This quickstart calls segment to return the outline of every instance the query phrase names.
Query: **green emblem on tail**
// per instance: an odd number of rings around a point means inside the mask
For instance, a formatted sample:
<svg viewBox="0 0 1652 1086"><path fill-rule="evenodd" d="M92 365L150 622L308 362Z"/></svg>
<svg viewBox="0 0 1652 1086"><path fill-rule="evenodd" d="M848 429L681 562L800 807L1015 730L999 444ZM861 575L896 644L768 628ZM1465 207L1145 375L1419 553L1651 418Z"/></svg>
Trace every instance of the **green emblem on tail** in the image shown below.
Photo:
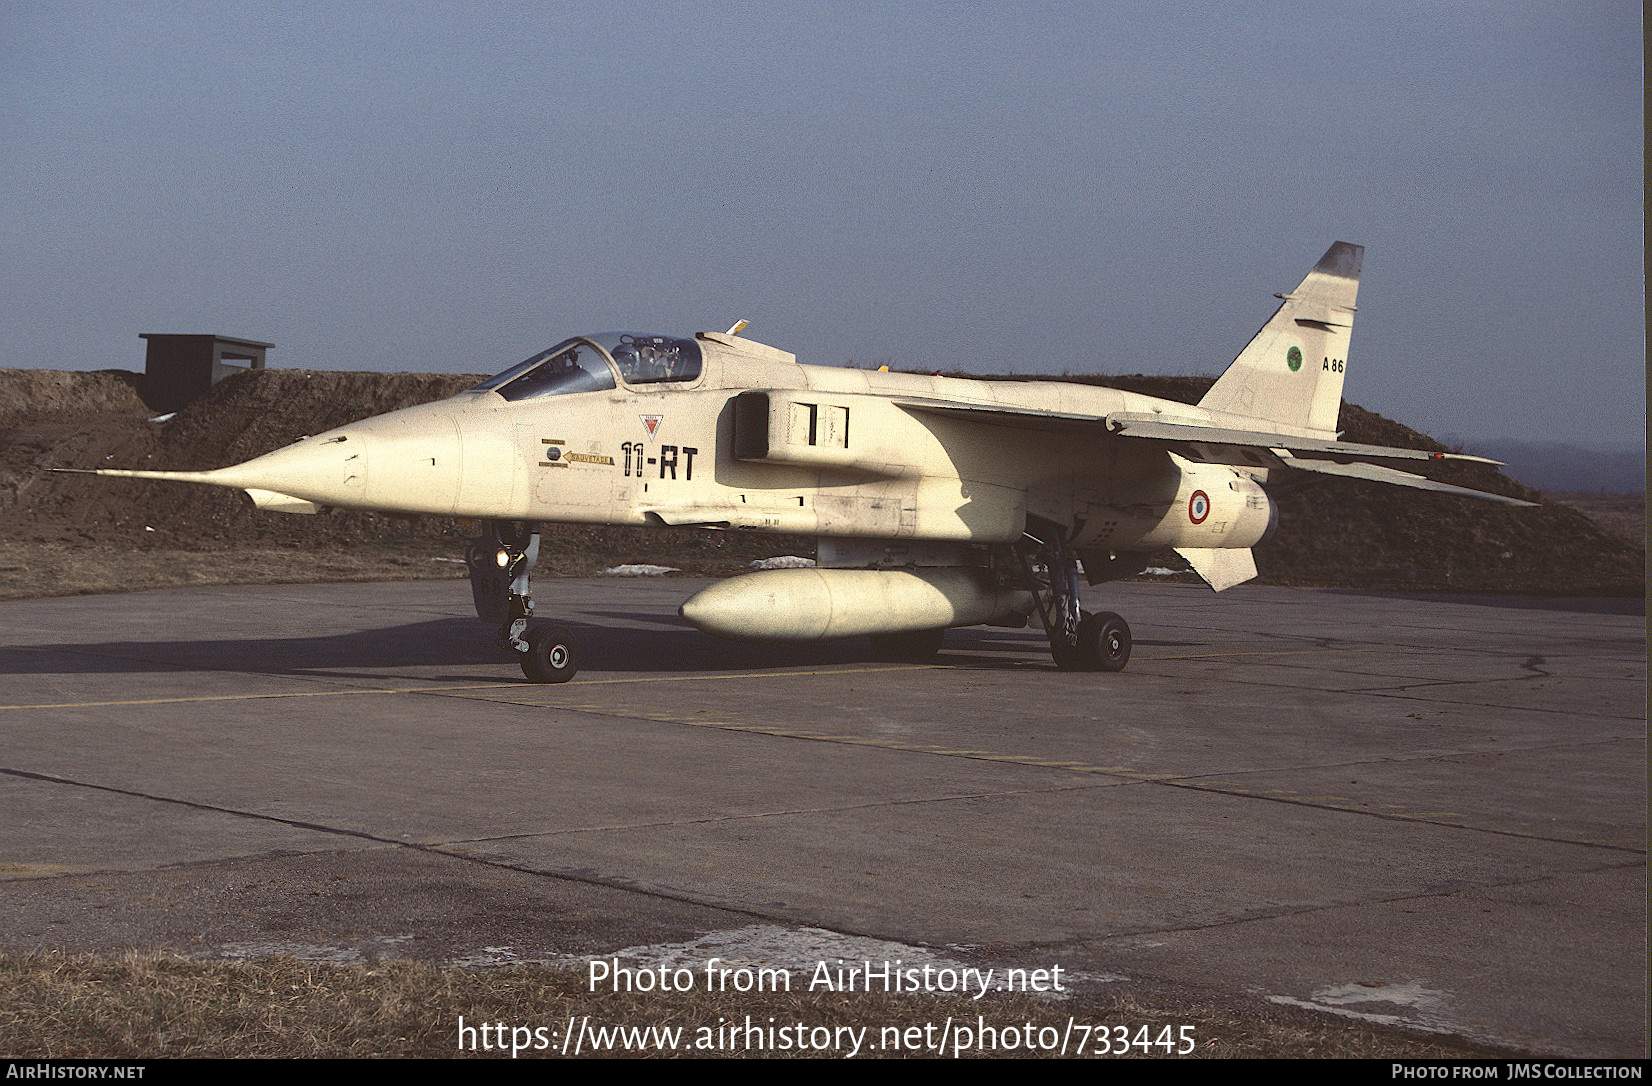
<svg viewBox="0 0 1652 1086"><path fill-rule="evenodd" d="M1289 369L1293 372L1297 372L1301 369L1302 363L1302 353L1299 347L1292 345L1287 354L1287 362Z"/></svg>

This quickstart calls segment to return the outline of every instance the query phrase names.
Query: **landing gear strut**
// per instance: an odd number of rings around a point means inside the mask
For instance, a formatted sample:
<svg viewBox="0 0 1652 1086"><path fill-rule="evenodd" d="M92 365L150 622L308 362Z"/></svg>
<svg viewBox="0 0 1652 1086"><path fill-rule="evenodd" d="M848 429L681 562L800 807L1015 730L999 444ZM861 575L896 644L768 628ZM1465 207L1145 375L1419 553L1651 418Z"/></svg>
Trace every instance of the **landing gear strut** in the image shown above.
<svg viewBox="0 0 1652 1086"><path fill-rule="evenodd" d="M554 683L567 682L577 671L577 648L566 630L556 626L528 627L534 609L530 591L530 575L539 555L540 537L536 525L530 522L490 521L481 535L470 542L466 554L476 612L483 621L497 626L496 642L503 648L517 654L524 674L533 682Z"/></svg>
<svg viewBox="0 0 1652 1086"><path fill-rule="evenodd" d="M1048 542L1029 535L1025 537L1039 545L1035 558L1044 571L1044 578L1038 577L1022 552L1016 552L1033 595L1037 612L1048 636L1052 657L1060 670L1116 672L1123 669L1131 656L1131 632L1125 620L1112 612L1091 613L1080 610L1078 563L1062 542L1059 531L1050 531Z"/></svg>

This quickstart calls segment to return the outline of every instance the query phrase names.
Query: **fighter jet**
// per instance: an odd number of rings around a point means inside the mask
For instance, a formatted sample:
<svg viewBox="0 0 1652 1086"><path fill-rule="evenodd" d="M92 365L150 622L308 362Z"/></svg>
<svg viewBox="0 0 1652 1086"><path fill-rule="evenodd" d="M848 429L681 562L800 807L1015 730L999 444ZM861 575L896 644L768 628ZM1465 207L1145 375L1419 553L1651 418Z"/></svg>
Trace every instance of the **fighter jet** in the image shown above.
<svg viewBox="0 0 1652 1086"><path fill-rule="evenodd" d="M805 641L869 635L879 656L910 660L933 655L950 626L1041 624L1060 669L1118 671L1131 656L1130 626L1118 615L1080 610L1079 577L1093 584L1141 572L1153 551L1173 547L1217 592L1257 575L1251 551L1274 531L1279 513L1268 487L1309 474L1343 476L1521 505L1530 503L1434 481L1386 462L1483 458L1342 442L1337 430L1363 247L1338 241L1291 292L1196 407L1108 388L1054 382L990 381L801 365L793 355L730 331L680 335L616 331L568 338L452 398L365 419L233 466L203 471L100 470L101 475L186 481L243 489L263 509L305 514L347 509L476 519L483 528L466 552L476 609L533 682L565 682L577 672L578 644L563 627L533 623L529 578L540 552L539 526L548 522L667 526L794 533L818 536L817 568L763 570L714 584L683 603L681 617L705 632L741 639Z"/></svg>

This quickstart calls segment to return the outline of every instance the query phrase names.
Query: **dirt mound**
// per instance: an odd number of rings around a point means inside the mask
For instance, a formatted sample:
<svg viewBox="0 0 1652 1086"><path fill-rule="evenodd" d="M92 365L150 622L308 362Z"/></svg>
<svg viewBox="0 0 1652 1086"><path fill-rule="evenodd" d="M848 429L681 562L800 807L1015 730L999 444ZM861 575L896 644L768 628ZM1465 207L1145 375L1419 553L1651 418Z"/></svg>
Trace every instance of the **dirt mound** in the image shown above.
<svg viewBox="0 0 1652 1086"><path fill-rule="evenodd" d="M47 472L50 467L188 469L220 467L261 455L303 436L372 415L452 395L478 379L459 375L372 374L272 370L231 376L164 422L153 421L140 396L141 377L126 401L113 394L109 382L91 383L88 409L77 414L65 406L73 386L57 389L48 381L15 382L18 399L0 400L0 417L10 421L0 452L0 538L45 542L102 541L133 547L213 547L232 542L318 548L407 535L411 525L374 514L356 513L302 520L258 513L243 493L174 483L117 481ZM452 535L452 524L434 519L411 529L417 534ZM32 408L54 390L62 392L49 410ZM0 384L0 397L13 390L10 384Z"/></svg>
<svg viewBox="0 0 1652 1086"><path fill-rule="evenodd" d="M83 418L88 415L138 416L150 413L142 395L143 375L124 371L71 372L44 370L0 370L0 431L24 422L63 417Z"/></svg>
<svg viewBox="0 0 1652 1086"><path fill-rule="evenodd" d="M412 548L458 555L471 530L453 519L348 513L311 517L259 512L241 492L174 483L123 481L50 473L49 467L211 468L244 461L311 434L377 414L446 397L476 382L476 376L269 370L232 376L165 422L151 421L139 374L0 370L0 542L191 552L270 547L315 552ZM1263 582L1356 587L1449 589L1563 594L1644 593L1644 547L1604 530L1560 503L1520 509L1348 480L1315 478L1296 489L1279 489L1280 530L1255 552ZM810 553L810 541L740 533L673 532L558 526L548 529L545 572L585 573L622 562L658 562L688 569L727 571L765 554ZM1387 418L1344 404L1342 422L1349 441L1444 451L1444 446ZM1483 465L1443 464L1429 473L1448 481L1537 501L1542 497ZM1186 402L1197 402L1210 379L1135 376L1088 380Z"/></svg>

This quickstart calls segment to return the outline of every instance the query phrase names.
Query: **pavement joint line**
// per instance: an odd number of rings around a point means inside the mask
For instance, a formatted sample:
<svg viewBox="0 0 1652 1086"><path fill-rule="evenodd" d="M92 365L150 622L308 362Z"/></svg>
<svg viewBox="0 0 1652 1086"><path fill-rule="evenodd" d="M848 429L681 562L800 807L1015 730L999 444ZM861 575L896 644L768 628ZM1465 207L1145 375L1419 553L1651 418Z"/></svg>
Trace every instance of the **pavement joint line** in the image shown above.
<svg viewBox="0 0 1652 1086"><path fill-rule="evenodd" d="M1374 688L1345 690L1341 693L1419 702L1438 706L1442 708L1477 709L1489 709L1501 712L1527 712L1559 714L1571 719L1580 715L1575 709L1528 705L1510 705L1493 702L1473 702L1448 700ZM1633 722L1644 723L1645 717L1588 713L1584 715L1594 719L1613 719ZM1483 680L1483 682L1505 682L1511 680Z"/></svg>
<svg viewBox="0 0 1652 1086"><path fill-rule="evenodd" d="M474 855L454 845L385 838L371 833L159 795L0 766L0 775L84 788L254 820L265 821L427 854L479 866L634 893L652 898L712 908L735 915L788 925L806 924L825 930L871 938L885 938L878 932L853 926L802 920L782 912L764 910L655 886L639 885L636 880L619 875L603 876L587 872L537 867L526 864ZM62 873L68 876L97 875L98 871L81 869ZM192 862L218 863L223 858Z"/></svg>
<svg viewBox="0 0 1652 1086"><path fill-rule="evenodd" d="M1644 856L1646 848L1587 839L1550 836L1477 822L1462 813L1446 811L1393 812L1353 806L1343 796L1307 797L1282 789L1247 789L1236 786L1220 786L1179 775L1146 773L1124 767L1028 757L1002 753L959 750L931 744L916 744L869 737L839 735L725 721L684 719L663 714L617 712L612 706L570 705L504 701L499 703L538 708L553 708L601 716L785 738L1023 766L1114 777L1139 784L1155 784L1191 791L1305 807L1416 825L1420 824L1551 843L1603 849ZM1342 798L1344 803L1330 802Z"/></svg>
<svg viewBox="0 0 1652 1086"><path fill-rule="evenodd" d="M836 735L725 721L695 721L660 715L616 714L610 706L557 705L492 698L480 700L538 708L555 708L687 726L934 755L1116 777L1139 783L1154 783L1196 791L1291 804L1403 822L1426 824L1555 843L1580 845L1644 855L1646 849L1597 841L1553 837L1472 823L1455 812L1392 813L1251 790L1230 786L1222 787L1165 774L1150 774L1115 766L1101 766L1065 760L1039 759L995 752L960 750L929 744L910 744L850 735ZM0 706L0 710L70 708L380 694L427 694L473 696L474 690L521 689L527 684L515 682L467 685L463 687L309 691L99 702ZM761 678L936 669L945 665L909 665L802 672L790 671L735 675L687 676L708 679ZM675 675L592 681L581 685L674 681L684 677ZM349 832L301 822L288 822L294 826L329 832ZM48 780L57 779L18 770L0 769L4 773ZM200 805L208 809L237 813L230 809ZM1363 650L1313 650L1301 651L1359 651Z"/></svg>
<svg viewBox="0 0 1652 1086"><path fill-rule="evenodd" d="M1330 801L1345 798L1332 796L1301 796L1277 789L1251 790L1173 779L1162 779L1152 782L1169 787L1231 796L1366 816L1386 821L1431 825L1507 837L1594 848L1645 856L1646 848L1603 841L1547 835L1502 827L1474 820L1459 812L1443 811L1394 812L1349 806Z"/></svg>
<svg viewBox="0 0 1652 1086"><path fill-rule="evenodd" d="M259 820L316 832L365 840L381 844L409 847L420 847L409 842L386 838L365 831L353 830L274 815L174 797L159 795L136 790L10 767L0 767L0 775L22 779L88 789L156 802L176 805L209 812Z"/></svg>
<svg viewBox="0 0 1652 1086"><path fill-rule="evenodd" d="M425 694L439 695L490 689L520 689L525 686L537 688L540 684L511 681L444 687L412 687L209 695L147 699L132 699L59 703L0 704L0 711L110 707L167 704L179 704L307 697ZM944 661L934 663L848 668L831 668L803 671L791 670L751 673L689 674L582 680L576 685L584 686L663 682L739 680L946 669L950 666ZM1161 660L1212 659L1238 657L1298 655L1330 652L1349 653L1378 651L1374 648L1317 648L1144 657L1140 662L1149 663ZM247 672L297 679L326 678L326 673L300 674ZM144 662L167 664L171 662L162 660ZM187 669L186 663L173 666Z"/></svg>
<svg viewBox="0 0 1652 1086"><path fill-rule="evenodd" d="M370 833L180 799L16 769L0 768L2 775L85 788L311 830L434 855L463 862L535 876L622 890L659 899L678 901L782 923L802 923L782 913L771 913L656 887L641 886L629 878L537 867L473 854L462 846L507 838L487 838L432 842L415 842L378 836ZM1372 902L1337 902L1226 919L1206 923L1126 931L1103 937L1103 942L1165 934L1225 928L1309 913L1331 912ZM1555 874L1545 874L1531 878L1497 880L1473 885L1472 890L1533 884L1555 879ZM1460 889L1381 897L1381 904L1455 896ZM825 928L843 933L882 937L873 933L836 925ZM1637 866L1633 862L1608 864L1590 870L1617 870ZM1005 794L1035 794L1072 789L1029 789ZM182 866L221 862L223 858L188 862ZM84 875L97 873L78 868L61 874ZM939 797L945 799L990 798L990 794L981 796ZM650 827L608 827L612 830ZM895 802L934 802L927 799Z"/></svg>
<svg viewBox="0 0 1652 1086"><path fill-rule="evenodd" d="M158 698L56 703L0 705L0 711L112 707L171 704L185 704L297 698L432 693L443 693L443 688L410 688L361 689L247 693ZM490 683L450 689L482 689L517 686L517 683Z"/></svg>
<svg viewBox="0 0 1652 1086"><path fill-rule="evenodd" d="M1266 656L1270 657L1322 653L1354 653L1384 651L1394 654L1412 654L1431 650L1418 648L1398 649L1377 646L1363 647L1355 646L1341 647L1317 646L1305 649L1283 649L1154 656L1144 658L1143 662L1150 663L1167 660L1221 659L1239 657Z"/></svg>
<svg viewBox="0 0 1652 1086"><path fill-rule="evenodd" d="M1350 760L1321 762L1293 768L1320 771L1339 771L1407 764L1413 762L1496 756L1500 757L1552 751L1570 751L1585 748L1623 743L1646 743L1645 735L1608 735L1569 742L1545 742L1495 748L1458 749L1444 748L1415 750L1403 756L1368 757ZM1279 769L1264 766L1251 769L1226 769L1197 774L1175 776L1169 779L1191 783L1215 782L1253 776L1275 774Z"/></svg>
<svg viewBox="0 0 1652 1086"><path fill-rule="evenodd" d="M551 831L530 831L521 833L415 842L253 811L239 809L9 767L0 767L0 775L112 793L157 802L366 840L383 845L438 852L463 845L588 833L601 833L817 814L830 814L869 809L1081 791L1095 786L1086 784L1001 789L922 797L908 797L824 807L760 811L677 820L574 827Z"/></svg>
<svg viewBox="0 0 1652 1086"><path fill-rule="evenodd" d="M580 826L548 831L530 831L481 837L458 838L424 843L428 848L455 848L466 845L584 834L638 831L733 822L748 822L808 815L829 815L886 808L997 799L1009 797L1047 795L1089 790L1097 786L1087 783L1039 787L1006 789L921 797L906 797L846 804L840 806L769 810L712 815L664 821L626 823L598 826Z"/></svg>
<svg viewBox="0 0 1652 1086"><path fill-rule="evenodd" d="M1199 923L1120 931L1101 936L1097 942L1106 943L1152 936L1206 931L1314 914L1335 912L1350 908L1362 908L1372 905L1392 905L1397 903L1450 898L1467 891L1482 891L1527 886L1553 881L1562 876L1547 872L1536 876L1492 879L1453 888L1375 897L1351 901L1334 901L1303 906L1279 908L1275 910ZM1564 877L1571 880L1582 874L1629 869L1642 865L1632 863L1606 863L1576 872L1566 872Z"/></svg>
<svg viewBox="0 0 1652 1086"><path fill-rule="evenodd" d="M855 746L1044 768L1062 768L1077 772L1117 776L1135 781L1148 782L1171 779L1173 775L1144 773L1121 767L1100 766L1063 760L1041 759L991 752L961 750L934 744L903 743L896 740L861 736L845 735L719 720L689 720L662 714L617 711L612 705L566 704L487 698L491 703L543 709L547 708L619 719L764 735L779 738Z"/></svg>
<svg viewBox="0 0 1652 1086"><path fill-rule="evenodd" d="M1189 790L1305 806L1404 822L1421 823L1558 843L1577 844L1643 855L1646 849L1595 841L1553 837L1474 823L1458 812L1391 813L1334 802L1343 797L1299 797L1266 789L1267 794L1234 786L1223 787L1166 774L1149 774L1114 766L1100 766L1066 760L1033 758L988 751L963 750L930 744L905 744L895 741L721 721L697 721L653 714L616 714L611 706L560 705L511 699L479 698L493 702L539 708L555 708L687 726L909 752L1112 776L1140 783L1156 783ZM426 694L474 698L477 691L539 689L558 692L569 688L558 686L545 688L516 681L441 687L416 687L280 692L47 704L0 705L0 710L79 708L201 703L307 697ZM578 686L789 677L945 669L946 663L744 673L690 674L587 680ZM1188 654L1149 658L1161 660L1368 652L1377 648L1318 646L1306 649L1261 650L1252 652ZM1402 692L1366 688L1347 692L1420 701ZM294 826L331 832L349 833L307 823L289 822ZM7 769L0 772L49 780L53 778ZM1442 685L1457 685L1478 681L1508 681L1490 679L1449 682ZM1442 686L1436 681L1413 686ZM1534 672L1521 679L1542 677ZM1405 652L1433 651L1413 648Z"/></svg>
<svg viewBox="0 0 1652 1086"><path fill-rule="evenodd" d="M434 695L459 694L465 695L478 690L539 688L543 685L518 681L469 684L440 687L403 687L207 695L181 697L54 703L0 705L0 711L110 707L312 697L427 694ZM723 673L703 675L680 675L586 680L577 685L585 686L675 681L751 680L755 679L939 669L945 665L892 665L878 667L747 673ZM307 675L281 675L276 677L303 679L327 677L323 674Z"/></svg>
<svg viewBox="0 0 1652 1086"><path fill-rule="evenodd" d="M1436 706L1442 710L1453 709L1490 709L1502 712L1527 712L1560 714L1575 720L1581 715L1574 709L1527 705L1516 705L1488 702L1473 702L1444 699L1407 692L1413 688L1350 687L1339 689L1337 693L1413 701ZM1323 692L1323 688L1292 683L1230 676L1223 681L1252 687L1301 691ZM1533 676L1508 676L1430 685L1435 686L1455 686L1465 684L1491 684L1524 681ZM1586 718L1617 720L1633 723L1645 723L1645 717L1622 715L1602 715L1590 712ZM1627 681L1642 682L1637 677Z"/></svg>

